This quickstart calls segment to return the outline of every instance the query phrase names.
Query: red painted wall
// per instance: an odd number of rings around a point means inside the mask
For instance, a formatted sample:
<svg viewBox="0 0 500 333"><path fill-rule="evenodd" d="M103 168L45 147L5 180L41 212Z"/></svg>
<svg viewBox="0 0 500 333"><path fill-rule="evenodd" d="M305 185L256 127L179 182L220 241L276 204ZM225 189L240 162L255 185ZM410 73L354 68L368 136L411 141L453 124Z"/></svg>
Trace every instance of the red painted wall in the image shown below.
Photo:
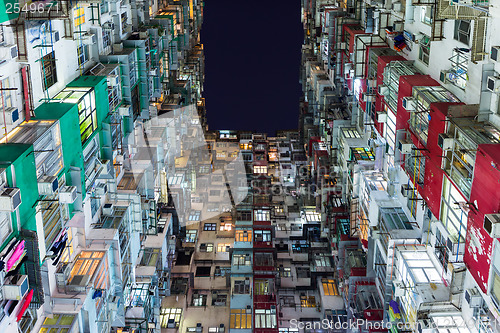
<svg viewBox="0 0 500 333"><path fill-rule="evenodd" d="M474 204L477 210L473 209L469 212L468 216L466 242L464 261L470 272L483 292L486 292L488 288L488 280L491 261L493 239L489 235L483 228L484 214L498 213L500 208L500 191L498 190L500 183L500 144L481 144L477 151L474 169L474 176L471 191L470 202Z"/></svg>

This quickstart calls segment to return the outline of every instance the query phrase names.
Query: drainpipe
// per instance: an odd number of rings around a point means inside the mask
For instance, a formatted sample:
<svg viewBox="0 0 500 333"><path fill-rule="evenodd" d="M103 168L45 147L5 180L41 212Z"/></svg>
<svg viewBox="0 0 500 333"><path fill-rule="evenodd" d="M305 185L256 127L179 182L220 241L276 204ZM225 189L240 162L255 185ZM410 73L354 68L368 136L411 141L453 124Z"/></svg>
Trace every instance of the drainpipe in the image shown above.
<svg viewBox="0 0 500 333"><path fill-rule="evenodd" d="M405 23L411 23L411 25L414 21L414 7L411 0L406 0L405 13Z"/></svg>

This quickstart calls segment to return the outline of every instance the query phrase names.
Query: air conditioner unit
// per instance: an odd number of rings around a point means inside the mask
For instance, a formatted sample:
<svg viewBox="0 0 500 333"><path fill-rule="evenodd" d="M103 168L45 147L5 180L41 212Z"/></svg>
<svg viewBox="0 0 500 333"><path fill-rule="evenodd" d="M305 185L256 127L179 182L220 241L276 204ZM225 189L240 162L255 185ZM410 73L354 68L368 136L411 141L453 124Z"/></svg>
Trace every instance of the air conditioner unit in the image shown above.
<svg viewBox="0 0 500 333"><path fill-rule="evenodd" d="M369 95L365 93L364 94L363 92L362 97L363 102L375 102L376 100L376 96L372 95Z"/></svg>
<svg viewBox="0 0 500 333"><path fill-rule="evenodd" d="M396 297L400 297L404 295L404 288L403 284L399 281L394 281L394 296Z"/></svg>
<svg viewBox="0 0 500 333"><path fill-rule="evenodd" d="M21 203L21 198L20 189L16 188L4 188L4 189L0 194L0 211L13 212L18 208Z"/></svg>
<svg viewBox="0 0 500 333"><path fill-rule="evenodd" d="M108 302L108 307L110 311L117 311L120 301L120 300L119 296L111 296Z"/></svg>
<svg viewBox="0 0 500 333"><path fill-rule="evenodd" d="M18 50L17 45L7 45L3 46L0 46L0 55L1 55L3 60L9 60L16 59L18 56Z"/></svg>
<svg viewBox="0 0 500 333"><path fill-rule="evenodd" d="M50 32L47 32L46 42L50 44L54 44L60 40L60 35L59 31L54 31Z"/></svg>
<svg viewBox="0 0 500 333"><path fill-rule="evenodd" d="M393 2L392 5L392 9L397 12L401 12L402 7L402 3L400 2ZM401 31L399 30L394 30L397 31Z"/></svg>
<svg viewBox="0 0 500 333"><path fill-rule="evenodd" d="M38 182L38 191L40 195L49 195L53 194L57 191L58 187L58 178L54 176L42 176Z"/></svg>
<svg viewBox="0 0 500 333"><path fill-rule="evenodd" d="M389 90L389 88L387 86L381 85L379 86L378 87L378 91L379 95L386 96L388 94Z"/></svg>
<svg viewBox="0 0 500 333"><path fill-rule="evenodd" d="M121 116L127 116L127 117L131 116L131 106L129 105L122 105L122 106L118 108L118 114Z"/></svg>
<svg viewBox="0 0 500 333"><path fill-rule="evenodd" d="M95 190L95 194L100 197L105 195L106 194L108 189L107 188L107 184L103 183L101 183L97 185Z"/></svg>
<svg viewBox="0 0 500 333"><path fill-rule="evenodd" d="M9 108L5 108L5 120L6 124L11 125L16 123L19 119L19 112L17 108L13 107L7 107Z"/></svg>
<svg viewBox="0 0 500 333"><path fill-rule="evenodd" d="M94 34L83 35L83 44L88 45L93 45L97 44L97 36Z"/></svg>
<svg viewBox="0 0 500 333"><path fill-rule="evenodd" d="M113 215L114 211L114 205L110 203L107 203L103 205L102 211L103 215L109 216Z"/></svg>
<svg viewBox="0 0 500 333"><path fill-rule="evenodd" d="M448 237L446 245L449 253L452 256L463 255L465 251L465 243L464 241L460 242L455 238Z"/></svg>
<svg viewBox="0 0 500 333"><path fill-rule="evenodd" d="M59 199L60 203L64 203L69 204L74 203L77 198L77 187L75 186L64 186L60 188L59 193Z"/></svg>
<svg viewBox="0 0 500 333"><path fill-rule="evenodd" d="M398 144L398 148L401 153L406 155L407 154L411 154L413 145L411 142L403 141L405 140L400 140Z"/></svg>
<svg viewBox="0 0 500 333"><path fill-rule="evenodd" d="M411 193L412 190L413 192L413 188L407 184L403 184L402 186L401 184L401 193L403 196L404 197L408 197Z"/></svg>
<svg viewBox="0 0 500 333"><path fill-rule="evenodd" d="M487 89L492 92L494 93L498 93L500 89L500 78L498 77L492 76L488 76L487 81Z"/></svg>
<svg viewBox="0 0 500 333"><path fill-rule="evenodd" d="M495 61L498 62L500 62L500 46L492 46L491 49L490 58Z"/></svg>
<svg viewBox="0 0 500 333"><path fill-rule="evenodd" d="M402 105L404 109L411 112L411 111L415 111L416 107L416 103L414 99L411 97L403 97L402 101Z"/></svg>
<svg viewBox="0 0 500 333"><path fill-rule="evenodd" d="M483 223L483 227L488 234L493 238L500 238L500 214L485 214L484 220Z"/></svg>
<svg viewBox="0 0 500 333"><path fill-rule="evenodd" d="M450 137L446 134L444 133L440 133L438 136L438 145L441 149L446 151L451 150L453 149L454 141L454 139Z"/></svg>
<svg viewBox="0 0 500 333"><path fill-rule="evenodd" d="M104 29L114 30L115 28L115 24L113 22L107 21L109 22L105 22L102 26L103 30Z"/></svg>
<svg viewBox="0 0 500 333"><path fill-rule="evenodd" d="M13 276L10 280L6 280L2 288L3 292L4 299L11 300L21 300L25 296L29 289L28 276L26 275L21 275L16 277Z"/></svg>
<svg viewBox="0 0 500 333"><path fill-rule="evenodd" d="M398 32L402 32L404 29L404 22L402 21L396 21L398 22L394 22L393 27L393 31ZM395 7L399 7L399 10L393 9L396 11L401 12L401 3L398 4L400 5Z"/></svg>
<svg viewBox="0 0 500 333"><path fill-rule="evenodd" d="M377 122L382 123L386 123L387 121L387 112L380 112L378 113L377 114Z"/></svg>
<svg viewBox="0 0 500 333"><path fill-rule="evenodd" d="M465 289L465 299L468 305L472 308L477 308L481 307L482 303L482 297L478 290L475 288Z"/></svg>
<svg viewBox="0 0 500 333"><path fill-rule="evenodd" d="M150 70L149 73L150 76L157 76L158 70L156 67L154 70Z"/></svg>

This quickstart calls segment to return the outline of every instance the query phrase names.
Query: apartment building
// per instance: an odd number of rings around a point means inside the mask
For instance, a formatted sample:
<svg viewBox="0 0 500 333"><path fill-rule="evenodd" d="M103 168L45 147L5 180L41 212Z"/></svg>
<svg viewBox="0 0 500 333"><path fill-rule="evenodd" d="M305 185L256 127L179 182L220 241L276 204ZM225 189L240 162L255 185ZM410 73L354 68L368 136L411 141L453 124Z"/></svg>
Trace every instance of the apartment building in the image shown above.
<svg viewBox="0 0 500 333"><path fill-rule="evenodd" d="M499 194L496 187L500 178L499 53L497 1L463 1L419 0L415 2L302 0L304 39L300 72L303 91L297 130L277 131L275 135L231 130L209 130L203 93L204 50L199 37L205 4L200 0L15 2L4 0L0 14L0 124L0 218L0 332L258 332L496 332L500 300Z"/></svg>

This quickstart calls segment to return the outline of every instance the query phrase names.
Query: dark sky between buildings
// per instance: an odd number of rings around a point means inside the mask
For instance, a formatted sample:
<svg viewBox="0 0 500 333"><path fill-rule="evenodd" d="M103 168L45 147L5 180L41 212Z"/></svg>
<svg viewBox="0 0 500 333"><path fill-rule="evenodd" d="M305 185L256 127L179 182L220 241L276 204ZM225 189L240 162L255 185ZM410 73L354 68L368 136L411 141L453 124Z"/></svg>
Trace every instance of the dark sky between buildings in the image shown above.
<svg viewBox="0 0 500 333"><path fill-rule="evenodd" d="M201 40L204 45L205 57L205 72L204 95L206 99L208 122L210 130L227 129L261 131L274 136L276 130L285 129L296 129L298 125L298 114L301 89L299 82L300 60L300 52L303 39L302 25L300 19L300 0L262 0L258 1L236 0L206 0L204 8L204 21L201 33Z"/></svg>

